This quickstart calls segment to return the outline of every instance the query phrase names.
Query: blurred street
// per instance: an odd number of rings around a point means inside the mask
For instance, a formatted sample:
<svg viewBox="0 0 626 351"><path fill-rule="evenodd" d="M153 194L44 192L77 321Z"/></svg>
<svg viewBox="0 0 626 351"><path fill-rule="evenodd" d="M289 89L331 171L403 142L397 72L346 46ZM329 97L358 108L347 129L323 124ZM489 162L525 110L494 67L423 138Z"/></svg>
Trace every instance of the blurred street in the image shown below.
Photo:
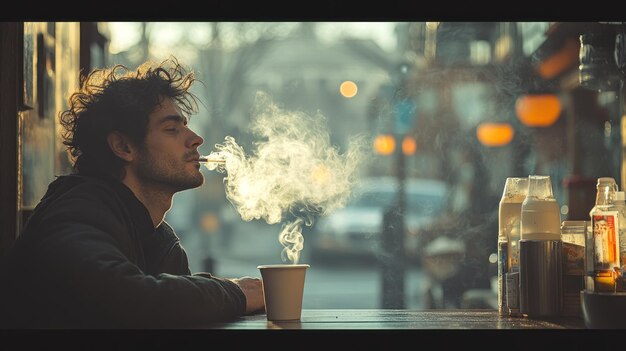
<svg viewBox="0 0 626 351"><path fill-rule="evenodd" d="M194 233L181 238L183 247L187 250L193 272L206 271L203 260L206 256L213 258L211 273L223 277L260 276L257 266L263 264L272 264L283 263L280 258L282 247L278 241L279 225L269 225L261 221L246 222L239 220L234 224L230 239L222 241L218 234L204 237ZM303 308L355 308L364 309L381 307L381 267L375 259L368 260L338 259L336 260L311 264L306 277ZM405 278L405 306L409 309L418 309L422 308L420 294L425 281L421 270L416 267L407 267ZM309 263L306 232L304 249L299 263Z"/></svg>

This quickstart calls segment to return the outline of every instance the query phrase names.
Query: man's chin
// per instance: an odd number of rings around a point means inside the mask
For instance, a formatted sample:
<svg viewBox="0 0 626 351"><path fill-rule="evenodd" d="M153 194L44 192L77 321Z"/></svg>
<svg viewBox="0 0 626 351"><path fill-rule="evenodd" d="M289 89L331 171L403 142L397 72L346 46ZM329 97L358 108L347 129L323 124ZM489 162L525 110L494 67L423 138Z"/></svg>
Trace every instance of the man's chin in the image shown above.
<svg viewBox="0 0 626 351"><path fill-rule="evenodd" d="M193 187L193 188L197 188L203 185L204 183L204 178L203 178L194 186Z"/></svg>
<svg viewBox="0 0 626 351"><path fill-rule="evenodd" d="M190 189L197 188L203 185L205 180L203 175L201 173L200 176L192 179L189 179L186 181L179 183L178 189L180 189L176 191L182 191Z"/></svg>
<svg viewBox="0 0 626 351"><path fill-rule="evenodd" d="M194 181L190 183L190 188L195 188L199 187L203 185L205 180L203 175L201 173L200 176L201 177L194 179Z"/></svg>

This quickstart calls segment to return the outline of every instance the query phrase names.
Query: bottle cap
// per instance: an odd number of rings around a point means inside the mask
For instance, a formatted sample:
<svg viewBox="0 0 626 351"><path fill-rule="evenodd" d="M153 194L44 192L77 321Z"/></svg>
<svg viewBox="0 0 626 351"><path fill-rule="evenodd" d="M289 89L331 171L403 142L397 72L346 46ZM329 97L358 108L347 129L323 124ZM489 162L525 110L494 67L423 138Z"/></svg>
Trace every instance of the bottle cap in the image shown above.
<svg viewBox="0 0 626 351"><path fill-rule="evenodd" d="M597 183L598 185L603 184L612 183L616 183L614 178L610 177L601 177L597 179Z"/></svg>
<svg viewBox="0 0 626 351"><path fill-rule="evenodd" d="M521 207L520 226L520 240L561 240L561 235L560 226L561 222L559 205L553 195L550 176L544 175L529 175L529 180L528 193Z"/></svg>

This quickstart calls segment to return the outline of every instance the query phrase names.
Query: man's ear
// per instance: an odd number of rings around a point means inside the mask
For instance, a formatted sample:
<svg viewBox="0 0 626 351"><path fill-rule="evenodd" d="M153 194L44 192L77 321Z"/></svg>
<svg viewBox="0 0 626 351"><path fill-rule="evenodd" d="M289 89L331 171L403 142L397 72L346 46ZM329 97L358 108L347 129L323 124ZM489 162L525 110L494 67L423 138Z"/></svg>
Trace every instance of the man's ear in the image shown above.
<svg viewBox="0 0 626 351"><path fill-rule="evenodd" d="M126 161L131 162L134 158L134 150L128 138L123 134L119 132L115 131L110 133L107 137L107 141L113 153L117 156Z"/></svg>

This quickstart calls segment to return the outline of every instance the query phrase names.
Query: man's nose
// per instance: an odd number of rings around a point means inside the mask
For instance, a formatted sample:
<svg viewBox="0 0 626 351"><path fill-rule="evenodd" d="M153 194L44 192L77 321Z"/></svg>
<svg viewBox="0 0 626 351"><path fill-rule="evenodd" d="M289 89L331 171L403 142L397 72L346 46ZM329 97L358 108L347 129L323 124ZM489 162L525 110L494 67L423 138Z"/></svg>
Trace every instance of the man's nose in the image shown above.
<svg viewBox="0 0 626 351"><path fill-rule="evenodd" d="M190 139L191 145L193 147L197 147L203 144L204 143L204 139L200 136L194 132L192 130L192 135Z"/></svg>

